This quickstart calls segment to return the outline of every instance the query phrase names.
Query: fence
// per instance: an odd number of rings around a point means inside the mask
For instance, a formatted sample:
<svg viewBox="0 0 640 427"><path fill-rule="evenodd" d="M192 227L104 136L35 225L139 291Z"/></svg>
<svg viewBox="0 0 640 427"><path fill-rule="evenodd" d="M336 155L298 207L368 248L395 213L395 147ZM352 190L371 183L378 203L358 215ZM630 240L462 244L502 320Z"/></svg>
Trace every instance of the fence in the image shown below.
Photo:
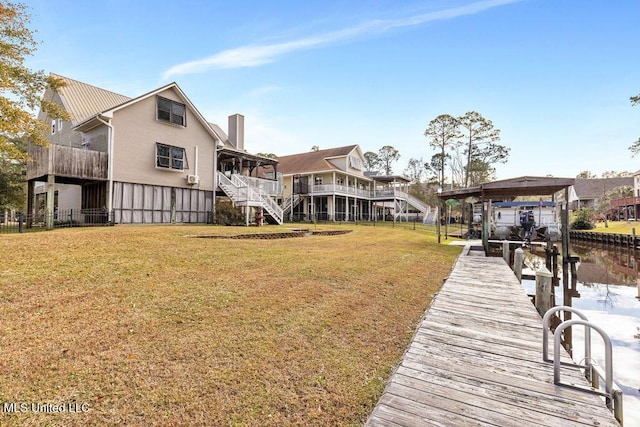
<svg viewBox="0 0 640 427"><path fill-rule="evenodd" d="M18 213L11 218L5 218L5 221L0 223L0 233L20 233L47 230L48 226L54 228L84 227L93 226L102 226L113 225L108 212L103 209L71 209L69 210L56 210L50 213L45 211L42 211L35 214L26 214Z"/></svg>
<svg viewBox="0 0 640 427"><path fill-rule="evenodd" d="M359 215L355 220L352 216L346 221L346 215L335 214L335 217L327 214L317 213L312 220L307 215L294 213L291 222L289 215L285 215L285 224L290 224L295 223L301 226L309 227L315 224L343 226L353 225L360 226L395 228L415 230L431 234L437 234L437 226L434 224L424 224L421 216L412 215L402 218L402 220L398 219L394 222L391 216L385 218L379 215L375 217L367 215ZM441 232L444 233L444 227Z"/></svg>

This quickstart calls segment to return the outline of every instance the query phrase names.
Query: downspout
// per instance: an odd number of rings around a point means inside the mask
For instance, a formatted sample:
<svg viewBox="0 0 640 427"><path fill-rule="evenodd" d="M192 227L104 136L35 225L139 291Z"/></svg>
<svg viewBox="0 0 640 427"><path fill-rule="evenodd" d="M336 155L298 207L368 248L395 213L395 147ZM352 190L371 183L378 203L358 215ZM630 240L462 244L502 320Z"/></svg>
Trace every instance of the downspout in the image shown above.
<svg viewBox="0 0 640 427"><path fill-rule="evenodd" d="M194 175L198 176L198 148L197 144L194 148L194 159L195 163L194 168Z"/></svg>
<svg viewBox="0 0 640 427"><path fill-rule="evenodd" d="M110 122L112 117L103 116L99 114L96 115L96 119L108 127L108 181L107 204L107 209L108 215L112 215L113 203L113 148L114 130L113 126ZM101 117L104 117L110 121L106 121ZM112 221L115 218L111 218Z"/></svg>
<svg viewBox="0 0 640 427"><path fill-rule="evenodd" d="M217 220L216 209L216 196L218 184L218 172L217 170L218 166L218 161L217 163L219 149L218 146L218 140L216 140L214 148L213 165L213 186L212 209L212 222L215 224Z"/></svg>

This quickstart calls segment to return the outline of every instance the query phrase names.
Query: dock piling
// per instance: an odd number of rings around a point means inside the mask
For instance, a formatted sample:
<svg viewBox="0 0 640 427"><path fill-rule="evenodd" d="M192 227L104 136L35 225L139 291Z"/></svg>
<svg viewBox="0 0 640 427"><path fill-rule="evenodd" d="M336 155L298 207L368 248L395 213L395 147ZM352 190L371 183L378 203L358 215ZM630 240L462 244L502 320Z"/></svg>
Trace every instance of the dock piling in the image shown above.
<svg viewBox="0 0 640 427"><path fill-rule="evenodd" d="M554 275L545 267L542 267L536 271L536 292L535 303L537 311L538 311L542 317L551 307L552 280Z"/></svg>
<svg viewBox="0 0 640 427"><path fill-rule="evenodd" d="M514 262L513 269L515 274L517 278L520 283L522 282L522 271L524 259L524 253L523 249L519 247L519 248L515 249L514 254Z"/></svg>

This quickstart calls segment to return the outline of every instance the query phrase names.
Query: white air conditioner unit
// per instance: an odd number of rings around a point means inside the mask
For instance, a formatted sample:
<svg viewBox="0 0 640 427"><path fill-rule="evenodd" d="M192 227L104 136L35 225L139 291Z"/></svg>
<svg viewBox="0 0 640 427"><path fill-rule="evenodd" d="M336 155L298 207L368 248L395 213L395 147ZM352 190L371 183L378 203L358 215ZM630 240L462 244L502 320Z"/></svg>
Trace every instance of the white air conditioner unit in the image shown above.
<svg viewBox="0 0 640 427"><path fill-rule="evenodd" d="M199 177L196 175L187 175L187 180L188 184L198 184L199 182Z"/></svg>

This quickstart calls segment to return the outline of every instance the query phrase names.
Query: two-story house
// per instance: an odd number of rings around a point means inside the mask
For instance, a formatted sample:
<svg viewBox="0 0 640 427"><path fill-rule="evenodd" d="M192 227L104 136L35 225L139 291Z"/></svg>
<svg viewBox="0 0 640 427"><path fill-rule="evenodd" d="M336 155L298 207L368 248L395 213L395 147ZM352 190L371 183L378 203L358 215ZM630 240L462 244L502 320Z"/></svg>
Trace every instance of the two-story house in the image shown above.
<svg viewBox="0 0 640 427"><path fill-rule="evenodd" d="M66 85L56 92L48 89L44 96L62 106L69 113L70 121L55 120L40 112L39 119L51 124L48 147L29 145L27 170L29 218L37 218L38 207L49 214L43 216L49 227L56 220L65 220L64 215L73 216L73 209L78 210L91 221L108 221L112 223L134 223L211 222L215 211L216 196L226 196L245 209L264 209L268 218L281 223L283 213L277 206L273 194L280 192L275 180L258 180L248 177L257 166L268 166L274 171L273 178L277 176L277 161L244 152L244 117L238 114L229 117L229 135L206 120L176 83L171 83L134 98L124 96L62 76L58 76ZM42 188L42 206L37 206L36 188ZM229 164L233 165L232 173L224 174ZM106 217L94 215L97 211L104 212Z"/></svg>
<svg viewBox="0 0 640 427"><path fill-rule="evenodd" d="M402 176L388 176L372 175L365 172L365 161L362 151L358 145L345 146L278 157L278 171L282 174L283 190L283 207L285 218L293 220L367 221L378 219L406 220L409 216L416 217L425 215L430 208L407 193L410 180Z"/></svg>
<svg viewBox="0 0 640 427"><path fill-rule="evenodd" d="M627 195L630 196L617 199L611 201L612 211L610 215L611 219L626 220L640 220L640 171L636 171L633 176L628 178L631 182L625 183L625 186L632 187L632 194Z"/></svg>

